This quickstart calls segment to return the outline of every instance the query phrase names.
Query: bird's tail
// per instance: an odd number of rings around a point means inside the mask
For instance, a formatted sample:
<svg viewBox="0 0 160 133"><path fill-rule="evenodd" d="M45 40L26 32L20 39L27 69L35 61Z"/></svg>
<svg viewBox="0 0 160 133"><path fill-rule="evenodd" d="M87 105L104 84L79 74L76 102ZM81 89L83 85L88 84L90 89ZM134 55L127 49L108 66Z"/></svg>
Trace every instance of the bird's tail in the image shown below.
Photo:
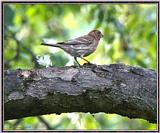
<svg viewBox="0 0 160 133"><path fill-rule="evenodd" d="M61 48L62 47L57 44L55 44L43 43L42 41L41 45L49 46Z"/></svg>
<svg viewBox="0 0 160 133"><path fill-rule="evenodd" d="M55 47L59 47L60 48L62 47L58 44L54 44L54 43L44 39L44 41L43 39L41 45L50 46Z"/></svg>

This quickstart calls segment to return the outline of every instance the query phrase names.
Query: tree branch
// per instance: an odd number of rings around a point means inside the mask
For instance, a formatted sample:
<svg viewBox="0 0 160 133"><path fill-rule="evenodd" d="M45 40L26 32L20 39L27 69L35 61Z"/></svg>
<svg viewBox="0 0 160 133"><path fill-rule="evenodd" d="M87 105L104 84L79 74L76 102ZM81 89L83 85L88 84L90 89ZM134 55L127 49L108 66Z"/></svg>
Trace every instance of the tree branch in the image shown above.
<svg viewBox="0 0 160 133"><path fill-rule="evenodd" d="M93 65L85 65L81 67L68 67L58 68L56 67L40 69L30 70L6 70L4 78L4 118L5 120L21 118L31 116L35 116L53 113L76 112L85 112L96 113L98 112L115 113L132 118L142 118L154 123L156 123L157 117L157 76L155 71L148 69L141 68L137 67L128 66L123 64L114 64L110 65L105 65L101 66Z"/></svg>

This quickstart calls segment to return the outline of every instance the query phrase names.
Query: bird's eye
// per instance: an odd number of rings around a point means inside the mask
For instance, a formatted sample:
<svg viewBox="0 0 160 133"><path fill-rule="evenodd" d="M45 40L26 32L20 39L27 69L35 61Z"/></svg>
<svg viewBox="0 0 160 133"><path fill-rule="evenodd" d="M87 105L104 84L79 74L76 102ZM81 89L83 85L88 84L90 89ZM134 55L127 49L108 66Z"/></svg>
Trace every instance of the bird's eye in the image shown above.
<svg viewBox="0 0 160 133"><path fill-rule="evenodd" d="M99 35L102 33L99 31L96 33Z"/></svg>

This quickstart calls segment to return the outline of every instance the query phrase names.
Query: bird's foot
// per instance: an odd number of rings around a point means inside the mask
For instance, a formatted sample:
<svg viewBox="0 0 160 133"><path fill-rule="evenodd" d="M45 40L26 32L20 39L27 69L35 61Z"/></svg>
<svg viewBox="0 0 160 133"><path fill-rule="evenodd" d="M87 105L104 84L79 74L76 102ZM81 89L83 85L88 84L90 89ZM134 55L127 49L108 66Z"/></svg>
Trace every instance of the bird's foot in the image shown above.
<svg viewBox="0 0 160 133"><path fill-rule="evenodd" d="M83 64L84 65L97 65L90 62L88 62Z"/></svg>

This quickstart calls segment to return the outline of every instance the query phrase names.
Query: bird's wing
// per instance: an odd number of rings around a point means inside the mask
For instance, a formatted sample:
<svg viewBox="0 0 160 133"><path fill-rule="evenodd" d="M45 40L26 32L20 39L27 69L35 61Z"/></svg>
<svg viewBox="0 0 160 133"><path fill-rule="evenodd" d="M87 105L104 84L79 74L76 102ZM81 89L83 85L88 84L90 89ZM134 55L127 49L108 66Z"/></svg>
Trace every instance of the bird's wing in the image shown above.
<svg viewBox="0 0 160 133"><path fill-rule="evenodd" d="M67 42L60 42L56 44L70 45L77 45L81 44L90 45L92 43L93 39L93 38L87 35L80 37L66 41Z"/></svg>

